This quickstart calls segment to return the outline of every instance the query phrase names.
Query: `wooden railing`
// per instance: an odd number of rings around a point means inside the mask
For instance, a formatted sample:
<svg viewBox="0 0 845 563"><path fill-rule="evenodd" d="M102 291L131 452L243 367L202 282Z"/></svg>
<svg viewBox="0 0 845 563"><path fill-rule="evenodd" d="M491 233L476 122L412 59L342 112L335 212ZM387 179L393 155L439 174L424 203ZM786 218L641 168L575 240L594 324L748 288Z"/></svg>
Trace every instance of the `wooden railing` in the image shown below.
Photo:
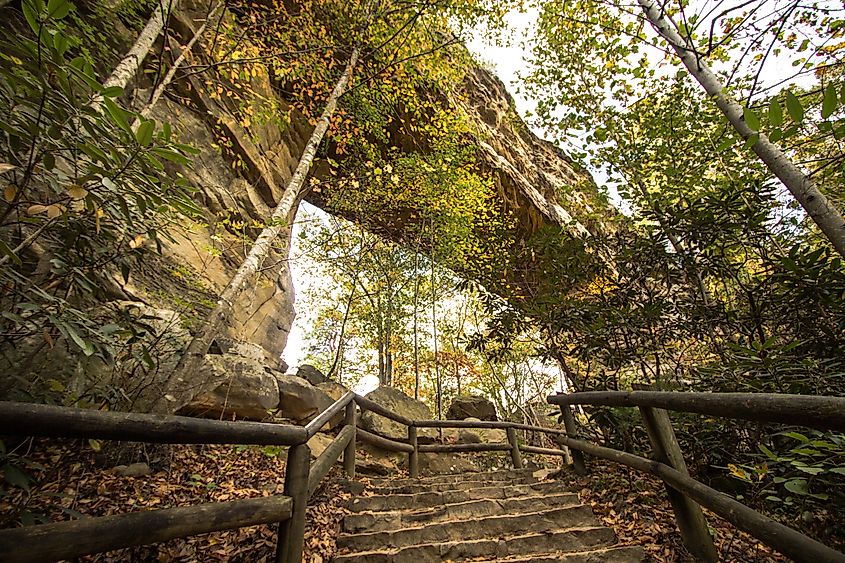
<svg viewBox="0 0 845 563"><path fill-rule="evenodd" d="M60 438L75 438L179 444L223 444L288 446L283 495L140 512L0 530L0 553L4 562L27 562L71 559L85 555L160 542L193 535L275 522L279 524L276 561L282 563L300 563L302 555L307 502L331 468L342 455L345 474L355 477L355 441L367 442L386 450L407 453L410 476L419 477L419 452L458 452L509 451L515 468L522 468L522 459L516 433L517 428L561 436L561 430L505 422L413 421L349 391L305 426L250 422L227 422L186 417L98 411L24 403L0 402L0 434ZM508 442L483 444L418 444L416 430L421 427L498 428L507 430ZM408 427L408 441L391 440L358 428L357 406L363 411L370 411ZM344 416L343 427L331 443L312 464L308 440L342 412ZM563 451L523 446L522 451L563 456Z"/></svg>
<svg viewBox="0 0 845 563"><path fill-rule="evenodd" d="M581 474L588 473L583 453L625 465L639 471L656 475L664 481L684 543L690 552L700 560L710 562L719 559L701 507L705 507L779 552L799 562L845 562L845 555L793 529L767 517L724 494L692 478L689 474L667 410L728 418L799 425L824 430L845 430L845 398L780 394L667 392L642 390L628 392L582 392L549 396L548 402L560 407L567 434L560 441L571 449L574 469ZM652 459L605 447L580 439L571 405L638 407L652 447Z"/></svg>
<svg viewBox="0 0 845 563"><path fill-rule="evenodd" d="M570 457L575 471L582 474L588 472L583 453L617 462L660 477L666 484L685 544L700 560L713 561L717 558L700 506L704 506L780 552L798 561L845 561L845 555L766 517L689 476L666 409L728 417L788 423L835 430L845 429L845 398L752 394L667 393L650 391L585 393L549 396L548 402L560 406L565 430L508 422L433 420L412 420L349 391L304 427L252 422L226 422L183 417L95 411L0 401L0 434L65 438L88 438L175 444L244 444L289 446L283 495L149 511L0 530L0 553L3 561L50 561L165 541L181 537L260 524L279 522L276 562L299 563L302 556L307 502L329 471L342 455L344 470L350 479L355 477L355 445L358 440L383 449L408 454L408 473L415 478L420 475L420 452L508 452L514 468L523 468L522 453ZM654 460L580 440L570 405L639 406L652 444ZM419 428L505 429L507 442L459 444L419 444ZM358 428L358 407L407 426L407 440L393 440ZM307 441L343 411L345 423L333 441L313 463ZM519 444L518 430L549 434L561 447L545 448Z"/></svg>

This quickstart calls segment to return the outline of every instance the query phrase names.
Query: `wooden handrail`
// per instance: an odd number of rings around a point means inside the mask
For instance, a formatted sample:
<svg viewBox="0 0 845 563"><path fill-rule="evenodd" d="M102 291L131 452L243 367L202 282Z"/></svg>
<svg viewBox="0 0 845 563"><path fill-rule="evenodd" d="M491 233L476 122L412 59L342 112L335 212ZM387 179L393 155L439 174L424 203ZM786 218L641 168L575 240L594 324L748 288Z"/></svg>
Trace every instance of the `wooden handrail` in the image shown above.
<svg viewBox="0 0 845 563"><path fill-rule="evenodd" d="M364 430L358 427L357 432L357 437L362 441L376 446L389 451L409 453L413 451L413 446L404 442L392 440Z"/></svg>
<svg viewBox="0 0 845 563"><path fill-rule="evenodd" d="M355 398L356 403L364 410L370 411L399 423L405 426L410 426L414 425L414 421L396 413L360 395L356 395Z"/></svg>
<svg viewBox="0 0 845 563"><path fill-rule="evenodd" d="M309 439L318 433L323 426L336 416L351 402L355 399L356 395L353 391L347 391L341 398L336 401L305 426L305 430Z"/></svg>
<svg viewBox="0 0 845 563"><path fill-rule="evenodd" d="M354 445L356 438L391 451L408 453L411 474L419 475L419 452L455 452L510 451L515 467L522 465L520 451L544 455L565 455L563 450L518 445L516 430L553 434L575 453L583 452L659 476L671 488L698 502L782 553L801 561L845 561L844 555L731 499L667 464L575 439L575 424L568 405L638 406L647 414L649 409L665 409L724 417L794 424L830 430L845 430L845 398L741 393L699 393L644 391L620 392L588 392L550 396L547 402L561 406L568 429L564 430L503 421L467 421L411 420L349 390L306 426L206 420L188 417L109 412L23 403L0 402L0 428L4 434L74 438L92 438L161 443L242 444L290 446L284 496L134 513L0 531L0 553L12 554L11 562L71 557L213 531L269 522L281 522L278 561L297 561L301 556L306 502L343 452L346 472L354 474ZM474 444L417 444L417 427L446 428L507 429L508 443ZM393 440L357 428L356 405L408 427L408 442ZM345 427L312 466L307 441L345 409ZM24 554L18 548L27 544Z"/></svg>
<svg viewBox="0 0 845 563"><path fill-rule="evenodd" d="M3 434L61 438L87 438L154 443L185 444L236 444L289 446L303 443L309 439L305 428L299 426L241 421L233 422L201 419L181 416L129 413L105 411L24 403L0 401L0 430Z"/></svg>
<svg viewBox="0 0 845 563"><path fill-rule="evenodd" d="M308 498L310 498L316 490L322 480L327 474L343 453L346 447L355 436L357 430L352 426L345 426L331 443L315 461L311 465L308 480Z"/></svg>
<svg viewBox="0 0 845 563"><path fill-rule="evenodd" d="M0 553L4 562L37 562L63 560L116 549L162 542L187 536L287 520L292 514L292 500L284 495L260 498L238 500L167 509L143 511L109 516L85 518L79 520L0 530Z"/></svg>
<svg viewBox="0 0 845 563"><path fill-rule="evenodd" d="M823 561L833 563L845 563L845 555L789 527L774 521L726 495L667 465L632 454L567 437L560 438L567 447L604 459L625 465L642 472L653 474L678 491L692 498L697 502L781 553L790 557L799 562L816 563Z"/></svg>
<svg viewBox="0 0 845 563"><path fill-rule="evenodd" d="M582 392L549 396L548 403L559 404L568 435L559 437L560 442L570 448L573 460L580 459L580 473L586 473L581 452L625 465L660 477L666 485L685 544L699 558L705 561L715 561L718 557L699 506L706 507L774 549L798 561L813 563L820 561L845 562L845 555L789 527L778 523L735 500L697 481L688 474L666 410L695 413L728 418L793 424L835 431L845 426L845 398L812 396L741 393L703 393L637 390L629 392ZM577 439L577 428L569 405L587 405L639 407L649 436L656 460L651 460Z"/></svg>
<svg viewBox="0 0 845 563"><path fill-rule="evenodd" d="M533 425L504 421L478 421L456 420L415 420L412 425L419 428L423 427L440 428L462 428L485 429L506 429L510 428L514 429L551 434L565 434L564 431L558 428L550 428Z"/></svg>
<svg viewBox="0 0 845 563"><path fill-rule="evenodd" d="M593 391L552 395L547 398L549 403L557 405L581 405L660 408L678 412L694 413L727 418L798 425L825 430L845 431L845 397L835 397L783 394L757 393L720 393L653 391Z"/></svg>

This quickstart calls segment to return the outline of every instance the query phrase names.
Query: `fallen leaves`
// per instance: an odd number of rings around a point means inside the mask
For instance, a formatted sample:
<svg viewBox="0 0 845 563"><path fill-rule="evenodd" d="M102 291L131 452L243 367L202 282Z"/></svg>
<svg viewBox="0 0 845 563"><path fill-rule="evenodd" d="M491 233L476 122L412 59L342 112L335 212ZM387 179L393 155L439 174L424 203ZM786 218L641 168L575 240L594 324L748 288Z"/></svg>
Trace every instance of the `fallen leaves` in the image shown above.
<svg viewBox="0 0 845 563"><path fill-rule="evenodd" d="M622 545L640 545L645 549L652 561L663 562L696 561L683 545L663 483L658 479L609 462L593 459L590 465L590 475L581 478L568 470L559 477L570 482L573 490L578 490L581 501L591 507L601 523L613 529ZM722 561L782 562L787 560L758 541L712 513L705 511L709 525L715 536L716 546Z"/></svg>
<svg viewBox="0 0 845 563"><path fill-rule="evenodd" d="M95 451L84 441L60 440L35 440L29 448L28 459L43 469L30 471L30 495L22 488L10 487L0 493L0 527L18 526L25 512L24 520L44 522L68 520L83 515L96 516L282 494L284 481L284 455L276 455L259 447L231 446L150 446L101 442L99 452ZM275 559L277 525L262 525L178 539L156 545L126 549L82 558L85 562L111 562L131 560L170 562L220 561L269 562ZM303 561L314 563L329 561L334 554L336 538L349 494L342 491L330 474L309 502ZM122 476L113 471L115 465L144 461L151 467L153 473L140 477Z"/></svg>

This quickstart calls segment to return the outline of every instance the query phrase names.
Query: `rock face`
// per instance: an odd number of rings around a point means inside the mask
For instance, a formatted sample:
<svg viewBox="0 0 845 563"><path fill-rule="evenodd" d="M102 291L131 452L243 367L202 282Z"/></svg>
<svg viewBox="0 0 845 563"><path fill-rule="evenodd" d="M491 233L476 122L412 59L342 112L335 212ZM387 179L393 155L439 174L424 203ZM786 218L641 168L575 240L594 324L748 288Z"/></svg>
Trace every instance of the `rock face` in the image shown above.
<svg viewBox="0 0 845 563"><path fill-rule="evenodd" d="M394 412L412 420L431 419L431 412L425 404L406 395L398 389L386 386L380 386L365 397ZM384 437L396 440L407 440L407 428L399 423L371 412L365 412L361 418L360 423L361 428ZM432 429L420 429L428 431Z"/></svg>
<svg viewBox="0 0 845 563"><path fill-rule="evenodd" d="M303 364L297 368L296 376L305 379L313 385L317 385L326 381L327 381L327 377L318 369L312 365L308 364Z"/></svg>
<svg viewBox="0 0 845 563"><path fill-rule="evenodd" d="M178 409L177 414L210 418L220 418L228 420L233 418L259 421L269 417L269 410L279 406L279 387L275 378L266 372L262 363L239 356L227 354L218 355L207 354L200 371L208 381L202 388L189 402Z"/></svg>
<svg viewBox="0 0 845 563"><path fill-rule="evenodd" d="M507 434L505 430L501 429L477 428L463 428L459 429L458 438L458 443L507 443ZM481 422L476 418L469 417L464 420L475 422Z"/></svg>
<svg viewBox="0 0 845 563"><path fill-rule="evenodd" d="M345 386L333 381L329 380L313 385L319 390L331 397L333 401L339 400L348 390Z"/></svg>
<svg viewBox="0 0 845 563"><path fill-rule="evenodd" d="M447 412L447 418L451 420L463 420L469 418L473 418L486 421L496 421L497 417L495 407L492 402L482 396L462 395L454 398Z"/></svg>
<svg viewBox="0 0 845 563"><path fill-rule="evenodd" d="M191 296L195 302L213 302L240 262L241 234L214 219L220 215L247 222L265 221L281 195L281 189L290 178L311 131L309 121L273 88L270 76L259 71L252 79L250 89L291 119L284 126L272 121L242 126L230 117L238 110L223 100L199 100L205 89L195 76L173 84L184 98L209 110L200 112L163 97L150 117L170 122L182 141L203 148L191 169L178 169L197 190L197 200L207 212L209 227L192 226L190 236L175 235L176 240L165 245L162 263L134 271L128 289L155 301L155 295L172 294ZM474 127L480 165L493 177L504 210L517 218L514 234L515 242L530 240L542 227L559 225L584 235L602 206L593 179L560 150L532 134L513 110L513 102L502 82L482 67L469 68L462 84L448 96L442 92L431 93L435 97L449 97L448 102L469 117ZM262 280L238 299L230 337L255 343L266 350L268 359L277 360L284 348L294 316L292 283L286 260L271 260ZM207 9L204 1L183 2L182 11L174 20L175 31L187 37L193 36L192 21L202 20ZM246 166L234 167L219 151L206 149L216 143L222 121L227 123L224 133ZM315 189L308 196L308 201L331 212L330 197ZM381 228L385 235L401 241L410 225L394 224ZM236 34L239 25L225 9L223 16ZM384 218L361 216L363 225L378 223ZM503 264L509 272L526 270ZM182 275L170 274L178 268Z"/></svg>
<svg viewBox="0 0 845 563"><path fill-rule="evenodd" d="M293 420L298 424L306 424L335 401L330 396L313 386L306 380L296 376L286 375L274 375L278 386L278 416ZM330 422L330 427L335 427L343 421L343 413L341 413Z"/></svg>
<svg viewBox="0 0 845 563"><path fill-rule="evenodd" d="M172 82L173 97L162 97L149 116L158 122L168 122L180 141L200 149L189 168L167 163L168 173L179 174L196 190L195 199L204 216L198 221L185 223L161 239L161 255L153 253L132 269L128 281L114 280L121 293L158 310L186 311L186 322L196 322L207 314L243 260L247 238L254 238L281 196L281 190L290 179L313 127L273 86L270 75L256 69L248 89L286 120L256 120L245 126L240 123L238 103L224 99L209 100L201 76L188 75ZM513 111L513 103L503 84L487 70L470 67L459 87L449 92L421 92L427 98L443 100L467 116L471 123L480 167L492 177L502 210L516 219L510 235L517 248L523 248L542 228L561 226L566 231L586 235L593 227L594 218L605 210L592 179L556 147L535 137ZM226 337L260 346L266 366L277 366L295 316L293 286L287 260L281 254L267 258L260 279L237 297ZM193 23L205 19L209 4L202 0L185 0L171 19L174 34L181 40L194 35ZM397 241L407 240L416 225L397 220L387 220L364 208L356 220ZM531 264L502 263L494 278L507 271L509 283L533 289L538 281L527 275L516 280L514 272L532 272ZM340 213L326 193L312 189L307 200L329 212ZM246 42L251 40L226 8L221 13L226 28ZM144 73L139 73L134 98L144 99L152 87ZM126 45L133 41L116 17L111 37ZM215 148L225 144L232 149L226 152ZM218 355L231 352L221 345ZM330 150L330 158L343 158Z"/></svg>

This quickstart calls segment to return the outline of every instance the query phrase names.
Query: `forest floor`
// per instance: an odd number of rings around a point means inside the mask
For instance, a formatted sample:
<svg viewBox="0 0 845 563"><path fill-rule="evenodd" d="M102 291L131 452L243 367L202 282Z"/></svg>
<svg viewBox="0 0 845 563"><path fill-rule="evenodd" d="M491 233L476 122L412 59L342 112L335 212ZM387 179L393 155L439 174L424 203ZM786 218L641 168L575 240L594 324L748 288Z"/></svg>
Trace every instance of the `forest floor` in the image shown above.
<svg viewBox="0 0 845 563"><path fill-rule="evenodd" d="M156 509L279 494L283 492L285 448L249 446L153 446L138 444L99 443L76 440L29 440L14 449L15 467L28 476L27 491L20 486L10 486L8 465L3 468L5 483L0 484L0 528L11 527L22 522L44 522L69 520L82 514L100 516L146 509ZM162 562L237 561L247 563L260 563L274 560L277 530L275 525L261 525L173 540L160 544L121 550L80 558L84 562L151 561ZM335 550L334 540L349 495L329 477L309 501L305 542L305 561L312 563L328 562ZM118 466L144 462L150 469L149 475L120 476ZM21 485L20 475L14 473L12 480Z"/></svg>
<svg viewBox="0 0 845 563"><path fill-rule="evenodd" d="M44 522L66 520L85 515L102 515L278 494L283 490L285 448L229 446L155 446L63 440L29 440L15 447L5 461L13 464L2 468L5 481L0 487L0 527L10 527L25 522ZM642 545L655 562L692 561L682 544L663 485L658 479L627 470L620 466L593 460L590 475L581 478L568 471L561 476L606 525L613 528L622 544ZM224 561L260 562L273 560L276 537L276 527L265 525L209 534L86 557L79 561L154 561L161 562ZM314 563L328 562L335 551L335 538L345 512L344 505L349 496L336 481L328 478L309 502L304 561ZM708 514L722 560L766 562L786 560L712 514ZM151 472L136 477L119 474L119 467L144 462Z"/></svg>
<svg viewBox="0 0 845 563"><path fill-rule="evenodd" d="M690 562L695 561L683 545L663 483L656 477L638 472L620 465L597 459L590 459L590 475L581 477L567 470L561 478L570 484L573 490L578 492L582 502L590 506L601 522L614 530L622 545L642 545L652 560L659 562ZM788 561L787 559L709 511L704 510L720 556L720 561L765 563Z"/></svg>

